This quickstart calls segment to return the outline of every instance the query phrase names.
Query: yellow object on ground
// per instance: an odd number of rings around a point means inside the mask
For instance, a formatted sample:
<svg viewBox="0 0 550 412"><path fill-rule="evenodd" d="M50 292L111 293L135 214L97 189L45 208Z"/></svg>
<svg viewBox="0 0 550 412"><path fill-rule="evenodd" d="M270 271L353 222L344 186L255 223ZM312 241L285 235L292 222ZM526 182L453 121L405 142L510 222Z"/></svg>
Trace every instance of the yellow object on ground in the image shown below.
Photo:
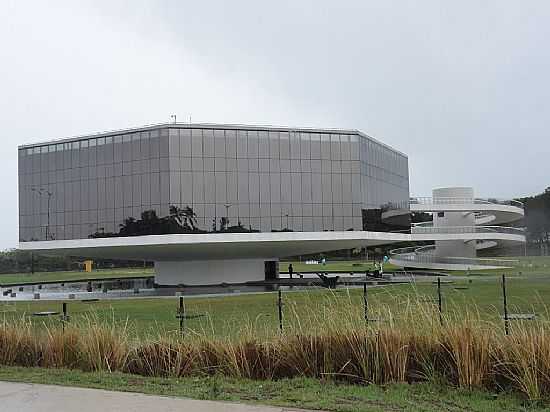
<svg viewBox="0 0 550 412"><path fill-rule="evenodd" d="M85 272L92 272L92 267L93 261L91 260L87 260L83 262L85 263L84 264Z"/></svg>

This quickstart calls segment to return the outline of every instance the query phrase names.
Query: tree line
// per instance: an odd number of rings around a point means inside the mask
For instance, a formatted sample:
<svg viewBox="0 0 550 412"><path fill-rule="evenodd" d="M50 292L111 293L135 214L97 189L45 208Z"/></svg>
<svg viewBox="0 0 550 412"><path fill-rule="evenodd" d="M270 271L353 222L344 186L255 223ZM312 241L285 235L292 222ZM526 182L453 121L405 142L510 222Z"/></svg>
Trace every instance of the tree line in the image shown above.
<svg viewBox="0 0 550 412"><path fill-rule="evenodd" d="M529 197L519 198L518 200L524 203L525 209L525 216L522 225L526 227L526 232L528 244L532 253L537 253L537 248L543 254L548 254L550 245L550 186L543 193Z"/></svg>

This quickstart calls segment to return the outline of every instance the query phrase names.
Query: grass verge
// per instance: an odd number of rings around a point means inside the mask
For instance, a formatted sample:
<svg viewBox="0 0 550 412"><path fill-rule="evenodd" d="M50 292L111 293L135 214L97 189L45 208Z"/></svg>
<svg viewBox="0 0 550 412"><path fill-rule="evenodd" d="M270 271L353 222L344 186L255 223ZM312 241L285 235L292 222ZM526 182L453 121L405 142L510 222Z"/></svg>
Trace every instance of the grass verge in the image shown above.
<svg viewBox="0 0 550 412"><path fill-rule="evenodd" d="M118 279L138 277L147 277L155 275L153 268L124 268L122 269L96 269L91 272L77 271L36 272L32 273L0 274L0 286L11 284L16 284L20 285L27 284L32 284L42 282L62 282L75 281L87 279Z"/></svg>
<svg viewBox="0 0 550 412"><path fill-rule="evenodd" d="M457 411L461 410L476 411L544 411L548 405L543 403L528 403L511 393L492 394L484 391L457 389L429 383L376 385L363 386L339 384L307 378L299 378L268 381L260 381L219 376L167 378L137 376L125 373L87 372L63 369L29 368L1 366L0 371L0 380L7 381L82 387L179 397L249 403L309 409L320 409L332 411Z"/></svg>

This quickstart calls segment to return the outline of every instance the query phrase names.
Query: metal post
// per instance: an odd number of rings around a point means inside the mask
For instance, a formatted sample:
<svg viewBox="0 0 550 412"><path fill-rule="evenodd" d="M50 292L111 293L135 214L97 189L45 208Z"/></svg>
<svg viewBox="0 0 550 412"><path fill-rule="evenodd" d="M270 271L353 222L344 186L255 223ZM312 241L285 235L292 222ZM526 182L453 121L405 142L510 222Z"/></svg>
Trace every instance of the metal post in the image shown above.
<svg viewBox="0 0 550 412"><path fill-rule="evenodd" d="M62 323L62 329L64 333L66 321L67 323L69 319L68 315L67 304L68 303L64 302L62 304L62 315L61 319Z"/></svg>
<svg viewBox="0 0 550 412"><path fill-rule="evenodd" d="M227 204L224 204L224 206L226 209L226 230L229 226L228 213L229 208L233 205L229 203L225 203Z"/></svg>
<svg viewBox="0 0 550 412"><path fill-rule="evenodd" d="M440 278L439 276L437 280L438 292L438 306L439 314L440 324L443 325L442 312L442 304L441 285Z"/></svg>
<svg viewBox="0 0 550 412"><path fill-rule="evenodd" d="M278 307L279 327L281 333L283 330L283 322L282 303L282 293L280 289L278 291Z"/></svg>
<svg viewBox="0 0 550 412"><path fill-rule="evenodd" d="M509 335L509 323L507 307L506 287L505 282L505 276L506 275L502 274L502 285L503 301L504 313L504 317L505 335Z"/></svg>
<svg viewBox="0 0 550 412"><path fill-rule="evenodd" d="M367 286L366 281L363 285L363 294L364 312L364 318L367 325L368 323L368 309L367 290Z"/></svg>
<svg viewBox="0 0 550 412"><path fill-rule="evenodd" d="M50 230L50 204L52 193L53 192L47 191L46 192L48 197L47 200L47 217L46 236L46 240L49 240L50 236L49 232Z"/></svg>
<svg viewBox="0 0 550 412"><path fill-rule="evenodd" d="M184 300L183 296L180 296L179 301L179 307L178 312L179 322L180 334L182 338L184 337L185 333L185 323L184 325L185 313Z"/></svg>

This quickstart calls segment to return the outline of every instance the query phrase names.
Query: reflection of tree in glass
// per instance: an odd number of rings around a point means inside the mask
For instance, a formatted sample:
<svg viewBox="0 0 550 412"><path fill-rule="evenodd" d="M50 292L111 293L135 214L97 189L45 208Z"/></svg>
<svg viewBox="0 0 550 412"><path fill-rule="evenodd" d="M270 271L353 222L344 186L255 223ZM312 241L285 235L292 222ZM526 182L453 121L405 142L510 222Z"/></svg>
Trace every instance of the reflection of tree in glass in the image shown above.
<svg viewBox="0 0 550 412"><path fill-rule="evenodd" d="M220 220L220 230L221 232L225 231L228 223L228 219L225 217L221 217Z"/></svg>
<svg viewBox="0 0 550 412"><path fill-rule="evenodd" d="M155 210L146 210L141 213L141 218L137 219L130 217L125 218L123 223L119 224L119 232L106 232L100 228L96 232L89 235L90 238L99 238L123 236L132 236L185 233L207 233L207 231L199 229L197 225L197 216L191 206L180 207L175 205L170 205L168 215L164 217L159 217ZM228 226L228 220L225 216L220 219L220 228L219 232L259 232L256 230L244 228L240 220L236 226ZM213 219L212 232L217 232L215 219Z"/></svg>
<svg viewBox="0 0 550 412"><path fill-rule="evenodd" d="M188 221L190 225L193 230L196 230L197 216L196 214L190 206L186 206L184 209L184 217L185 215L184 223L184 227L187 227L187 223Z"/></svg>
<svg viewBox="0 0 550 412"><path fill-rule="evenodd" d="M197 215L190 206L186 206L185 208L181 208L172 204L169 209L169 216L177 225L185 230L189 230L196 231L197 229L196 225L197 219Z"/></svg>

